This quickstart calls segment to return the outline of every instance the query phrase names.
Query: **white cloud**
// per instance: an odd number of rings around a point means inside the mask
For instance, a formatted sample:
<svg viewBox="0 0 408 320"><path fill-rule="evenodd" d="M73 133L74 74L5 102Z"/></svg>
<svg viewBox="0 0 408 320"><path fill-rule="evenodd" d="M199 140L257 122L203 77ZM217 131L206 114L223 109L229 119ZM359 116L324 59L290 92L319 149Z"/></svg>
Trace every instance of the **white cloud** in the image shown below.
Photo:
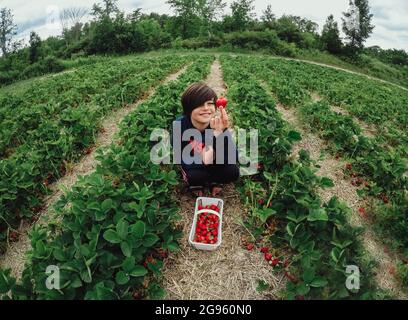
<svg viewBox="0 0 408 320"><path fill-rule="evenodd" d="M371 37L367 42L367 45L379 45L384 48L395 48L408 50L408 18L408 1L404 0L370 0L370 4L374 17L373 22L376 27ZM27 39L30 31L33 30L39 33L42 38L52 35L56 35L60 34L61 30L53 29L48 28L44 21L47 16L46 11L49 6L57 5L61 9L75 6L86 7L90 9L97 0L36 0L27 5L27 1L19 0L4 0L0 2L0 6L12 9L14 16L15 23L21 28L25 26L25 31L21 30L19 37ZM258 17L262 16L262 12L269 3L276 15L290 14L305 17L316 22L322 27L328 15L333 14L336 20L341 24L342 12L347 10L348 4L348 0L310 0L306 1L294 0L255 0L254 3ZM130 12L138 7L142 8L143 12L171 13L170 7L165 0L118 0L119 7L126 12ZM230 4L234 0L226 0L225 3ZM231 11L227 8L226 12Z"/></svg>

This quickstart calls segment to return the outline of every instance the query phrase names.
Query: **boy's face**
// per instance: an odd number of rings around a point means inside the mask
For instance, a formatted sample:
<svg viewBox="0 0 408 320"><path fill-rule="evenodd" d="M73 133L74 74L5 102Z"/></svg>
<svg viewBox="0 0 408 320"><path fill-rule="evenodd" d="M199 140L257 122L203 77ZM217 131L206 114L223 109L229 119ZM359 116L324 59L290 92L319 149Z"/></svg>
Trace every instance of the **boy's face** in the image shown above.
<svg viewBox="0 0 408 320"><path fill-rule="evenodd" d="M214 101L210 100L205 102L203 106L198 107L193 110L191 116L192 119L199 123L206 124L208 124L215 113L215 106Z"/></svg>

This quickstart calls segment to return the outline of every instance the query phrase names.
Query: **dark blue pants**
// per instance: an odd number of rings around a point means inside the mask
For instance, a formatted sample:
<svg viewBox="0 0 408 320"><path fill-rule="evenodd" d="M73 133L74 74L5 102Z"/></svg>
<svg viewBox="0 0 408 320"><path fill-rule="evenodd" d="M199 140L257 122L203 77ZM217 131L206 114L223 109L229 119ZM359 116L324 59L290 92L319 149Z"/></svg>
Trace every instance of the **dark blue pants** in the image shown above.
<svg viewBox="0 0 408 320"><path fill-rule="evenodd" d="M182 168L182 171L184 179L190 186L204 186L213 183L221 184L225 184L233 182L238 180L240 175L238 166L234 164L220 165L213 165L203 166L199 168L192 168L190 169Z"/></svg>

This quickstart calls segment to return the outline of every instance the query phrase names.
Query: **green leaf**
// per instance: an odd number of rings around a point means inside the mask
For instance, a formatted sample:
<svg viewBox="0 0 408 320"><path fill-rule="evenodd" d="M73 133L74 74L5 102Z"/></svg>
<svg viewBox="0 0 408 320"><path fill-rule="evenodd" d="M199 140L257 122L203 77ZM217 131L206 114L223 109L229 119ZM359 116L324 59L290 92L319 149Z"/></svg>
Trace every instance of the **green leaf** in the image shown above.
<svg viewBox="0 0 408 320"><path fill-rule="evenodd" d="M324 177L322 177L320 181L320 186L323 188L327 188L334 187L334 183L333 182L330 178Z"/></svg>
<svg viewBox="0 0 408 320"><path fill-rule="evenodd" d="M159 238L156 234L148 233L143 240L143 246L148 248L153 246L159 239Z"/></svg>
<svg viewBox="0 0 408 320"><path fill-rule="evenodd" d="M112 199L105 199L102 203L101 207L104 213L106 213L111 209L113 208L113 203Z"/></svg>
<svg viewBox="0 0 408 320"><path fill-rule="evenodd" d="M121 247L122 253L125 255L123 256L130 257L132 254L132 248L130 244L128 242L124 241L122 242L121 243Z"/></svg>
<svg viewBox="0 0 408 320"><path fill-rule="evenodd" d="M53 252L54 258L60 262L66 261L65 252L61 249L54 249Z"/></svg>
<svg viewBox="0 0 408 320"><path fill-rule="evenodd" d="M318 288L326 286L328 283L329 282L325 279L321 277L316 277L310 284L310 286Z"/></svg>
<svg viewBox="0 0 408 320"><path fill-rule="evenodd" d="M104 239L109 242L115 244L119 243L121 242L121 238L119 236L114 230L110 229L106 231L105 231L103 235Z"/></svg>
<svg viewBox="0 0 408 320"><path fill-rule="evenodd" d="M288 139L292 141L292 142L301 141L302 138L300 133L296 131L290 131L288 134Z"/></svg>
<svg viewBox="0 0 408 320"><path fill-rule="evenodd" d="M256 289L257 292L261 292L265 291L269 289L269 284L262 280L258 280L258 285Z"/></svg>
<svg viewBox="0 0 408 320"><path fill-rule="evenodd" d="M134 277L138 277L145 276L148 272L148 270L142 266L138 265L133 268L133 269L130 273L130 275Z"/></svg>
<svg viewBox="0 0 408 320"><path fill-rule="evenodd" d="M128 273L129 273L134 269L135 265L135 258L133 257L129 257L125 259L122 265L123 270Z"/></svg>
<svg viewBox="0 0 408 320"><path fill-rule="evenodd" d="M92 282L92 278L89 268L86 269L81 271L80 274L81 279L86 283L90 283Z"/></svg>
<svg viewBox="0 0 408 320"><path fill-rule="evenodd" d="M332 249L331 254L332 259L335 263L339 263L338 262L340 254L340 249L339 249L336 247Z"/></svg>
<svg viewBox="0 0 408 320"><path fill-rule="evenodd" d="M295 232L295 227L296 227L294 223L292 222L291 222L287 224L286 229L287 233L292 237L294 236Z"/></svg>
<svg viewBox="0 0 408 320"><path fill-rule="evenodd" d="M130 278L124 271L119 271L116 275L115 279L117 284L122 285L123 285L129 282Z"/></svg>
<svg viewBox="0 0 408 320"><path fill-rule="evenodd" d="M100 204L97 202L91 202L93 203L89 203L87 206L88 211L89 210L96 211L100 211Z"/></svg>
<svg viewBox="0 0 408 320"><path fill-rule="evenodd" d="M166 246L166 248L172 252L176 252L180 249L179 245L175 242L170 242L172 243L168 243Z"/></svg>
<svg viewBox="0 0 408 320"><path fill-rule="evenodd" d="M328 216L325 210L321 208L317 209L310 209L310 211L307 220L310 221L328 221Z"/></svg>
<svg viewBox="0 0 408 320"><path fill-rule="evenodd" d="M118 235L121 239L126 240L128 235L128 233L129 223L124 219L123 219L119 221L116 227L116 231Z"/></svg>
<svg viewBox="0 0 408 320"><path fill-rule="evenodd" d="M305 283L301 283L297 285L296 289L296 293L299 295L303 295L303 296L310 292L310 286L309 286Z"/></svg>
<svg viewBox="0 0 408 320"><path fill-rule="evenodd" d="M307 268L309 269L305 269L303 275L303 280L307 283L311 283L315 277L315 270L312 268Z"/></svg>
<svg viewBox="0 0 408 320"><path fill-rule="evenodd" d="M270 208L266 208L262 209L257 209L255 210L255 214L259 217L262 222L265 223L268 219L270 217L277 213L276 212L276 211Z"/></svg>
<svg viewBox="0 0 408 320"><path fill-rule="evenodd" d="M133 234L138 238L143 238L145 234L145 231L146 227L144 222L140 220L139 219L132 227L132 234Z"/></svg>
<svg viewBox="0 0 408 320"><path fill-rule="evenodd" d="M110 300L117 299L119 298L115 292L112 289L105 287L103 282L100 282L95 286L96 290L96 297L92 299L104 300ZM87 292L90 293L90 292L91 291ZM91 297L92 298L92 294Z"/></svg>

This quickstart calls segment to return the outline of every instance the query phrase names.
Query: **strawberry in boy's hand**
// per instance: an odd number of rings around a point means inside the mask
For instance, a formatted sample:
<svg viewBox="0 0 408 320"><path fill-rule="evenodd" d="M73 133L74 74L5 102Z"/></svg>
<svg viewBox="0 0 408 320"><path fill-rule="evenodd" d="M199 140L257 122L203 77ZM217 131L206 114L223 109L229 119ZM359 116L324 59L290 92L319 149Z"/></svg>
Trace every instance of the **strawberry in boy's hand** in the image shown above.
<svg viewBox="0 0 408 320"><path fill-rule="evenodd" d="M221 97L217 99L216 103L216 107L219 108L226 108L227 104L228 104L228 100L225 98L221 96Z"/></svg>

